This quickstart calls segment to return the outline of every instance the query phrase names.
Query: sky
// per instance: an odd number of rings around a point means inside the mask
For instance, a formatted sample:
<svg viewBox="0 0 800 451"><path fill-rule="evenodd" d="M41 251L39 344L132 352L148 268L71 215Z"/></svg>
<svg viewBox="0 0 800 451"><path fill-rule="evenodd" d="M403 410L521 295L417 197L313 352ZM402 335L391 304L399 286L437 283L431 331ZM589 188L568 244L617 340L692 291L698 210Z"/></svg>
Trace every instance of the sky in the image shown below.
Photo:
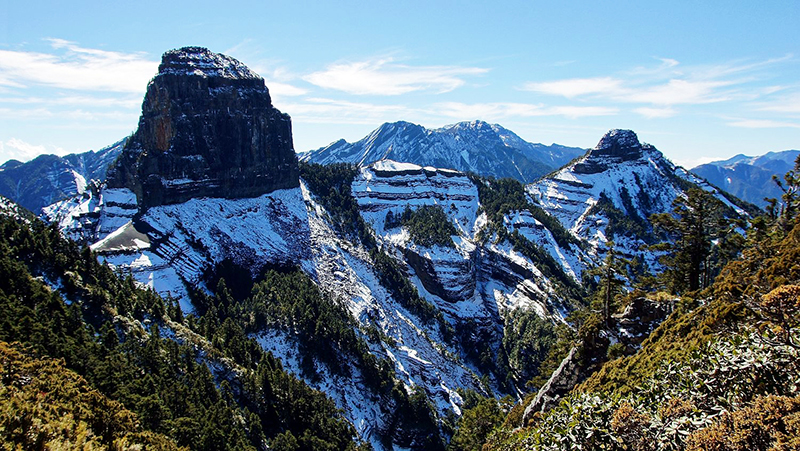
<svg viewBox="0 0 800 451"><path fill-rule="evenodd" d="M502 1L257 1L139 1L135 2L0 0L0 163L12 158L25 161L43 153L65 154L99 149L135 132L147 83L156 73L163 51L195 44L235 57L265 78L275 106L292 117L295 150L313 150L342 138L355 142L385 122L405 120L431 128L477 119L502 125L529 142L593 148L605 132L614 128L630 128L676 163L687 167L740 154L755 155L800 147L800 0L740 1Z"/></svg>

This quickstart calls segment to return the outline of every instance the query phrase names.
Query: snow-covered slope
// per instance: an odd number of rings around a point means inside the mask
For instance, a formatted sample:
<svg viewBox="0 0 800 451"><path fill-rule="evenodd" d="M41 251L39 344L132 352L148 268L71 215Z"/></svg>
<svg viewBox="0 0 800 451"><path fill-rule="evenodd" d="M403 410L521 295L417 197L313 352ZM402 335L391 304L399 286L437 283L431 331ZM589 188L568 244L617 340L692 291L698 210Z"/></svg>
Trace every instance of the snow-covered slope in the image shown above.
<svg viewBox="0 0 800 451"><path fill-rule="evenodd" d="M559 316L554 307L559 304L551 282L544 277L537 264L524 257L507 242L496 243L479 238L479 234L487 224L486 215L481 213L477 186L465 174L455 171L384 160L362 169L352 186L353 194L357 200L363 217L372 226L380 241L413 269L418 288L443 310L460 319L475 315L497 318L507 310L521 307L534 308L543 316ZM439 205L459 233L453 237L454 247L435 246L427 247L414 242L405 228L386 224L387 214L398 218L406 208L414 209L424 205ZM565 272L576 272L569 265L579 262L581 267L588 263L587 258L577 247L561 248L554 240L551 232L524 211L514 213L506 218L505 226L510 230L524 230L540 245L565 264Z"/></svg>
<svg viewBox="0 0 800 451"><path fill-rule="evenodd" d="M454 391L460 387L483 391L482 372L468 359L462 343L446 339L438 325L421 320L384 287L368 250L363 245L342 239L329 222L329 216L304 185L297 189L278 190L256 198L233 199L201 198L178 204L152 207L137 216L134 193L124 189L99 189L47 208L51 220L58 222L64 232L93 239L92 247L106 261L159 292L177 299L185 312L194 311L188 296L188 287L204 287L204 274L226 258L256 274L264 265L298 265L317 282L321 289L342 303L362 327L376 326L385 338L380 345L371 345L370 352L393 363L396 376L408 387L422 386L441 414L451 411L460 414L461 397ZM422 297L440 309L448 323L455 326L469 320L496 350L502 338L506 312L519 308L532 309L542 317L561 322L564 312L553 282L547 279L536 263L523 255L509 243L479 240L479 232L486 227L486 215L481 213L477 187L464 173L385 161L361 169L351 188L365 221L371 224L381 247L402 264ZM377 444L387 427L385 405L359 382L359 368L352 367L353 378L346 381L321 367L319 379L306 381L335 399L364 437ZM456 228L455 247L425 246L413 242L404 226L385 227L387 212L399 215L406 209L424 205L439 205ZM524 211L509 214L505 226L530 236L566 265L565 269L577 274L589 258L576 247L561 248L545 227ZM256 337L262 346L280 356L287 367L301 376L297 338L272 329ZM494 374L488 374L492 390L500 388Z"/></svg>
<svg viewBox="0 0 800 451"><path fill-rule="evenodd" d="M319 149L301 154L300 158L306 161L323 164L343 162L367 165L385 159L441 168L448 168L495 177L512 177L524 182L530 182L571 160L586 150L562 146L555 144L548 146L526 142L512 132L498 125L492 125L481 121L459 123L433 130L407 122L386 123L358 142L350 143L341 140Z"/></svg>

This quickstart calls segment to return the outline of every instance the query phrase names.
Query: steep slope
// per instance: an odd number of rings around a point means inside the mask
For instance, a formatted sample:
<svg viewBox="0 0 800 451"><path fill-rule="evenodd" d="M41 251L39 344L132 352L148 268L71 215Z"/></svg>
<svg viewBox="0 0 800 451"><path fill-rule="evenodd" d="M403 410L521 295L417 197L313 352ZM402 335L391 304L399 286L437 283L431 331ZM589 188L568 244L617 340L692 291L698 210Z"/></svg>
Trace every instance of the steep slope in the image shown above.
<svg viewBox="0 0 800 451"><path fill-rule="evenodd" d="M782 192L771 179L776 175L780 177L794 167L795 161L800 154L799 150L788 150L781 152L770 152L764 155L756 157L750 157L743 155L738 155L727 160L713 162L694 167L691 171L716 186L744 200L762 207L766 205L765 198L780 198Z"/></svg>
<svg viewBox="0 0 800 451"><path fill-rule="evenodd" d="M92 180L105 181L107 168L120 154L126 140L122 140L96 152L92 151L60 157L53 155L41 155L25 164L12 159L0 166L0 194L13 200L29 210L38 213L42 208L55 202L84 192L87 188L87 183Z"/></svg>
<svg viewBox="0 0 800 451"><path fill-rule="evenodd" d="M303 161L324 164L342 162L366 165L385 159L441 168L450 168L465 172L472 172L486 176L515 178L523 182L530 182L582 154L584 150L554 144L550 146L528 143L512 132L498 125L491 125L482 121L460 122L438 129L430 130L418 125L406 122L386 123L358 142L350 143L341 140L319 149L301 154Z"/></svg>
<svg viewBox="0 0 800 451"><path fill-rule="evenodd" d="M653 244L655 238L648 220L651 214L671 211L674 200L689 188L698 187L713 193L729 210L728 215L748 216L740 202L734 203L707 182L672 164L652 145L640 143L635 133L629 130L611 130L586 155L555 173L527 187L528 192L533 201L557 218L565 228L593 243L598 248L611 239L628 258L639 256L651 266L656 264L654 253L640 251L642 245Z"/></svg>

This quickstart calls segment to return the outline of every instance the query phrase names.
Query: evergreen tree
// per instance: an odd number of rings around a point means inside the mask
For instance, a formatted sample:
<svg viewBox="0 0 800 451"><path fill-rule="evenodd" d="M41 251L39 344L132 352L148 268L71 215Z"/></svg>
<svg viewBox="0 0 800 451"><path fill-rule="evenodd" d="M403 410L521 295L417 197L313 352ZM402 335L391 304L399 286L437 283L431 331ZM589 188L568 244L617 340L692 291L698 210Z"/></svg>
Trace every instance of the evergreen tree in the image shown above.
<svg viewBox="0 0 800 451"><path fill-rule="evenodd" d="M602 318L606 328L611 326L611 313L616 310L615 300L617 295L622 293L622 288L628 279L628 268L630 264L628 260L621 257L615 249L613 240L606 243L606 255L603 261L603 264L594 268L589 271L589 275L599 277L599 282L593 303L601 312Z"/></svg>
<svg viewBox="0 0 800 451"><path fill-rule="evenodd" d="M787 232L793 228L797 213L800 208L800 155L798 155L793 169L787 172L784 176L784 181L780 180L777 175L773 176L774 181L783 193L779 203L778 199L766 199L769 203L767 209L768 213L776 223L781 231Z"/></svg>
<svg viewBox="0 0 800 451"><path fill-rule="evenodd" d="M673 212L652 215L650 219L655 229L663 234L665 240L662 244L654 246L653 249L667 251L661 260L666 269L661 276L670 291L677 293L695 291L709 286L715 274L714 268L718 267L718 262L713 262L712 255L715 240L723 236L729 223L722 214L722 203L706 191L696 188L688 189L685 196L680 196L673 202Z"/></svg>

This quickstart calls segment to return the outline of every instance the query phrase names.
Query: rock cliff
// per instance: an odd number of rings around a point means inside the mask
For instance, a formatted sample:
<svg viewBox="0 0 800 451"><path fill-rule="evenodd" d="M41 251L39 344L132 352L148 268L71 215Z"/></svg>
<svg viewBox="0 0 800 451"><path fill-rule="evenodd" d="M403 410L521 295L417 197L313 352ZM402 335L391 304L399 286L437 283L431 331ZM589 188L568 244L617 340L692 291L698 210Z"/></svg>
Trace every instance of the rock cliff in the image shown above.
<svg viewBox="0 0 800 451"><path fill-rule="evenodd" d="M111 188L129 188L136 194L140 209L183 202L200 197L238 198L255 197L275 190L299 186L299 172L293 147L290 118L273 107L263 79L237 60L199 47L186 47L164 53L158 73L148 85L137 130L126 146L121 157L109 172L108 183Z"/></svg>

